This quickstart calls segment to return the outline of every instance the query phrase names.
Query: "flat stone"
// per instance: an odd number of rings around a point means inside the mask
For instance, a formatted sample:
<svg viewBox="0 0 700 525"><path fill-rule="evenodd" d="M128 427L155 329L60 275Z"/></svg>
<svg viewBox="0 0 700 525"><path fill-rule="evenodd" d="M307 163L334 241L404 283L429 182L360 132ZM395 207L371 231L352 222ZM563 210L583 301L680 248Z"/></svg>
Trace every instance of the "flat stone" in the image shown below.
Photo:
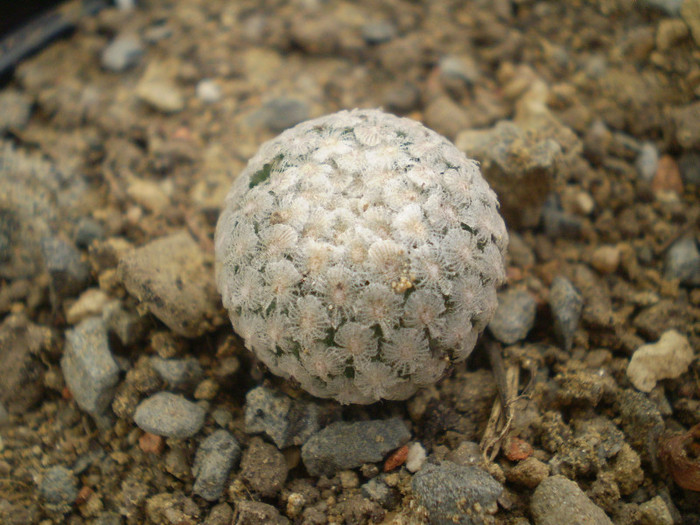
<svg viewBox="0 0 700 525"><path fill-rule="evenodd" d="M669 330L662 335L658 342L641 346L633 354L627 369L627 375L634 386L644 392L650 392L659 380L678 377L685 372L695 358L693 350L687 338L675 330Z"/></svg>
<svg viewBox="0 0 700 525"><path fill-rule="evenodd" d="M294 445L300 446L307 442L308 438L320 429L319 417L320 413L319 405L313 402L302 400L295 400L284 394L265 387L261 386L249 391L246 396L245 415L245 428L247 433L264 433L281 449Z"/></svg>
<svg viewBox="0 0 700 525"><path fill-rule="evenodd" d="M44 391L44 376L46 368L39 358L39 353L51 340L51 333L49 329L31 323L24 315L14 314L5 318L0 326L0 389L0 401L10 413L23 413L30 409L42 398Z"/></svg>
<svg viewBox="0 0 700 525"><path fill-rule="evenodd" d="M576 483L560 475L547 478L541 482L533 494L531 499L530 508L536 525L560 525L564 523L572 525L613 525L611 521L602 509L595 505L579 487Z"/></svg>
<svg viewBox="0 0 700 525"><path fill-rule="evenodd" d="M345 422L339 422L333 423L312 436L302 447L302 458L308 472L313 476L318 476L322 475L331 476L337 471L359 467L365 463L374 463L382 461L388 453L406 443L410 438L410 432L405 423L399 417L385 420L374 420L351 423Z"/></svg>
<svg viewBox="0 0 700 525"><path fill-rule="evenodd" d="M513 344L519 340L524 339L534 323L536 310L536 304L534 299L531 294L524 290L515 289L511 289L499 295L499 304L494 316L489 325L489 329L496 339L506 344Z"/></svg>
<svg viewBox="0 0 700 525"><path fill-rule="evenodd" d="M66 332L66 342L63 356L61 360L61 366L66 383L74 399L83 410L96 417L102 414L107 408L112 400L119 377L119 368L110 351L106 326L103 320L98 317L93 317L84 320L73 329Z"/></svg>
<svg viewBox="0 0 700 525"><path fill-rule="evenodd" d="M430 523L434 525L476 525L483 522L486 515L495 513L497 509L497 500L504 488L484 470L473 466L461 466L445 460L440 464L427 465L413 477L412 488L418 502L427 509Z"/></svg>
<svg viewBox="0 0 700 525"><path fill-rule="evenodd" d="M119 263L118 274L130 294L137 298L157 317L177 334L189 337L199 336L211 328L211 320L218 314L218 300L213 277L214 273L203 252L188 233L183 231L153 241L122 256Z"/></svg>
<svg viewBox="0 0 700 525"><path fill-rule="evenodd" d="M549 302L554 320L554 331L560 343L565 351L570 351L572 347L574 335L578 327L583 307L583 300L581 296L569 280L561 276L557 276L553 281L550 289Z"/></svg>
<svg viewBox="0 0 700 525"><path fill-rule="evenodd" d="M203 441L196 452L192 472L195 477L193 491L208 501L215 501L221 498L226 480L231 469L240 458L241 450L240 446L234 437L225 430L217 430Z"/></svg>
<svg viewBox="0 0 700 525"><path fill-rule="evenodd" d="M241 469L240 476L254 492L266 497L273 497L282 489L286 480L289 468L283 454L273 445L266 443L259 437L255 437L250 442L249 446L244 452L241 461Z"/></svg>
<svg viewBox="0 0 700 525"><path fill-rule="evenodd" d="M205 409L181 396L167 392L159 392L141 402L136 409L134 416L135 423L143 430L150 433L166 437L187 438L196 434L203 426L206 413Z"/></svg>

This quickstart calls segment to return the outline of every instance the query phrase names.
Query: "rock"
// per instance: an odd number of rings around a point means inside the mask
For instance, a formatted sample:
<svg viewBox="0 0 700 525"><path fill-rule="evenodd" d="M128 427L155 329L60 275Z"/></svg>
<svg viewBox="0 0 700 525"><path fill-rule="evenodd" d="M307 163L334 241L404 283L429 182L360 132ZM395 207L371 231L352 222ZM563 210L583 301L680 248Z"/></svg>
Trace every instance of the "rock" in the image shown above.
<svg viewBox="0 0 700 525"><path fill-rule="evenodd" d="M157 317L176 333L188 337L195 337L201 335L211 327L210 320L217 316L218 308L218 298L213 278L213 271L205 260L205 255L187 232L179 232L153 241L122 256L119 263L118 274L128 291L137 298Z"/></svg>
<svg viewBox="0 0 700 525"><path fill-rule="evenodd" d="M700 101L683 106L671 109L671 118L675 127L675 133L676 139L680 146L686 149L695 149L700 148ZM692 0L698 7L700 12L700 0ZM700 18L697 22L700 24ZM700 25L698 30L700 33Z"/></svg>
<svg viewBox="0 0 700 525"><path fill-rule="evenodd" d="M24 93L13 89L3 89L0 93L0 134L8 130L20 130L24 128L29 121L31 113L32 101L30 97Z"/></svg>
<svg viewBox="0 0 700 525"><path fill-rule="evenodd" d="M658 495L640 505L641 520L640 525L674 525L675 522L665 502L662 497Z"/></svg>
<svg viewBox="0 0 700 525"><path fill-rule="evenodd" d="M139 342L146 332L148 323L148 319L139 315L133 311L125 309L123 303L119 300L115 300L106 305L103 311L102 316L110 332L116 335L120 342L125 346L129 346Z"/></svg>
<svg viewBox="0 0 700 525"><path fill-rule="evenodd" d="M545 479L549 476L549 467L544 463L534 457L529 457L518 463L506 473L506 477L509 482L531 489L535 488Z"/></svg>
<svg viewBox="0 0 700 525"><path fill-rule="evenodd" d="M93 241L105 239L105 230L100 224L93 220L85 217L82 217L79 221L74 234L74 242L78 248L87 250L91 245Z"/></svg>
<svg viewBox="0 0 700 525"><path fill-rule="evenodd" d="M472 85L480 78L480 73L477 65L474 59L471 55L446 55L440 59L438 66L440 70L440 75L445 83L445 87L449 89L452 84L458 82L464 85Z"/></svg>
<svg viewBox="0 0 700 525"><path fill-rule="evenodd" d="M110 301L109 296L99 288L88 288L66 311L66 323L73 325L89 317L100 316L107 303Z"/></svg>
<svg viewBox="0 0 700 525"><path fill-rule="evenodd" d="M171 78L172 74L168 70L167 66L160 64L152 63L144 73L136 88L136 94L140 100L155 110L167 114L175 113L181 111L185 106L185 99L180 89Z"/></svg>
<svg viewBox="0 0 700 525"><path fill-rule="evenodd" d="M288 472L288 466L284 456L275 446L264 442L260 437L254 437L250 442L248 447L244 452L241 461L241 469L240 476L254 492L266 497L273 497L283 488Z"/></svg>
<svg viewBox="0 0 700 525"><path fill-rule="evenodd" d="M145 508L145 512L148 522L165 525L169 525L192 524L199 523L199 517L200 511L197 505L192 499L187 497L181 492L169 493L171 492L165 492L149 497L146 501Z"/></svg>
<svg viewBox="0 0 700 525"><path fill-rule="evenodd" d="M700 186L700 154L692 152L686 152L681 155L678 162L680 171L684 184L688 184L698 186Z"/></svg>
<svg viewBox="0 0 700 525"><path fill-rule="evenodd" d="M661 11L670 16L679 16L683 2L683 0L640 0L639 4L652 8L657 9Z"/></svg>
<svg viewBox="0 0 700 525"><path fill-rule="evenodd" d="M451 139L457 136L461 131L470 127L471 123L467 114L464 109L457 104L448 96L444 95L436 98L429 103L425 109L424 114L424 119L426 126ZM466 153L471 158L475 157Z"/></svg>
<svg viewBox="0 0 700 525"><path fill-rule="evenodd" d="M477 467L456 465L448 460L438 465L427 465L413 477L412 487L418 503L427 509L430 523L434 525L476 525L484 522L485 515L495 513L497 509L497 500L504 488L485 471Z"/></svg>
<svg viewBox="0 0 700 525"><path fill-rule="evenodd" d="M405 464L408 471L412 473L418 472L423 466L427 457L425 448L418 442L414 442L409 446Z"/></svg>
<svg viewBox="0 0 700 525"><path fill-rule="evenodd" d="M287 525L290 523L288 519L282 516L274 506L265 503L254 501L239 501L236 506L232 524L235 525Z"/></svg>
<svg viewBox="0 0 700 525"><path fill-rule="evenodd" d="M122 72L137 65L143 55L144 51L143 46L138 36L133 34L125 34L117 37L103 50L101 58L101 63L104 68L110 71L118 73Z"/></svg>
<svg viewBox="0 0 700 525"><path fill-rule="evenodd" d="M320 427L319 417L320 411L318 404L302 399L295 400L281 393L276 392L261 385L251 390L246 394L245 417L245 428L247 433L258 433L263 432L281 449L294 445L303 445L309 437L318 431Z"/></svg>
<svg viewBox="0 0 700 525"><path fill-rule="evenodd" d="M166 437L187 438L196 434L203 426L206 413L205 409L181 396L167 392L159 392L141 402L136 409L134 416L134 422L143 430L150 433Z"/></svg>
<svg viewBox="0 0 700 525"><path fill-rule="evenodd" d="M74 328L66 333L66 342L63 356L61 360L61 367L67 385L74 399L79 406L94 417L100 416L108 407L114 395L115 389L119 379L119 368L110 351L106 326L103 320L98 317L92 317L83 321Z"/></svg>
<svg viewBox="0 0 700 525"><path fill-rule="evenodd" d="M196 84L195 93L197 98L206 103L210 104L218 102L222 97L221 88L217 82L211 79L203 79Z"/></svg>
<svg viewBox="0 0 700 525"><path fill-rule="evenodd" d="M700 286L700 253L696 239L692 236L685 236L674 242L671 246L666 255L664 277L669 280L679 279L682 284L693 286Z"/></svg>
<svg viewBox="0 0 700 525"><path fill-rule="evenodd" d="M185 390L194 387L203 376L203 371L197 359L193 357L181 359L164 359L156 356L151 358L151 365L165 382L173 389L178 390Z"/></svg>
<svg viewBox="0 0 700 525"><path fill-rule="evenodd" d="M44 474L39 484L38 489L40 495L45 506L49 512L62 514L69 511L75 500L78 494L77 481L72 471L60 465L49 468Z"/></svg>
<svg viewBox="0 0 700 525"><path fill-rule="evenodd" d="M552 193L546 200L542 210L542 218L545 231L548 237L553 239L562 238L577 238L581 236L583 225L581 218L567 211L563 210L558 198Z"/></svg>
<svg viewBox="0 0 700 525"><path fill-rule="evenodd" d="M536 261L534 253L530 247L517 232L511 231L509 234L508 256L510 257L512 264L521 268L530 268L534 265Z"/></svg>
<svg viewBox="0 0 700 525"><path fill-rule="evenodd" d="M633 320L633 325L646 340L656 340L660 338L664 332L672 329L681 330L687 330L692 318L690 312L680 304L671 300L662 299L658 302L650 306L643 309Z"/></svg>
<svg viewBox="0 0 700 525"><path fill-rule="evenodd" d="M393 507L396 503L398 498L396 492L385 483L383 475L371 479L361 486L361 492L364 497L371 499L379 503L383 507L389 509Z"/></svg>
<svg viewBox="0 0 700 525"><path fill-rule="evenodd" d="M664 333L658 342L641 346L633 354L627 369L627 375L634 386L644 392L650 392L659 380L678 377L686 371L694 359L694 353L687 338L675 330L671 330Z"/></svg>
<svg viewBox="0 0 700 525"><path fill-rule="evenodd" d="M583 307L583 300L581 296L569 280L561 276L557 276L553 281L550 289L549 302L554 320L554 331L562 346L565 351L570 351L573 345L573 339L580 320Z"/></svg>
<svg viewBox="0 0 700 525"><path fill-rule="evenodd" d="M558 525L565 523L572 525L612 525L612 521L608 517L603 510L594 504L575 482L571 481L563 476L557 475L548 478L541 482L533 494L530 503L530 508L536 525Z"/></svg>
<svg viewBox="0 0 700 525"><path fill-rule="evenodd" d="M635 166L641 179L649 183L653 178L657 170L659 159L659 153L654 143L648 142L644 142L641 147L638 155L635 161Z"/></svg>
<svg viewBox="0 0 700 525"><path fill-rule="evenodd" d="M455 144L470 157L480 161L483 174L498 195L502 211L509 227L513 228L532 227L538 224L543 204L552 189L557 169L556 165L562 151L561 146L553 139L544 137L532 130L526 131L511 121L502 121L489 130L472 130L462 131L455 140Z"/></svg>
<svg viewBox="0 0 700 525"><path fill-rule="evenodd" d="M221 503L214 506L209 513L203 525L231 525L233 517L233 509L226 503Z"/></svg>
<svg viewBox="0 0 700 525"><path fill-rule="evenodd" d="M390 452L407 442L410 437L409 429L399 417L385 420L371 420L352 423L344 422L333 423L312 436L302 447L302 458L308 472L313 476L325 475L330 476L340 470L356 468L365 463L371 463L380 462Z"/></svg>
<svg viewBox="0 0 700 525"><path fill-rule="evenodd" d="M32 408L42 397L44 392L44 377L46 369L40 358L40 352L51 343L51 331L47 328L41 327L32 323L22 314L13 314L6 317L0 325L0 387L0 402L10 413L21 414Z"/></svg>
<svg viewBox="0 0 700 525"><path fill-rule="evenodd" d="M700 46L700 0L683 0L683 2L680 10L680 14L682 18L688 26L697 45Z"/></svg>
<svg viewBox="0 0 700 525"><path fill-rule="evenodd" d="M489 329L496 339L506 344L512 344L519 340L524 339L534 324L536 309L535 299L527 291L518 289L512 289L500 294L499 295L499 304L494 316L489 325Z"/></svg>
<svg viewBox="0 0 700 525"><path fill-rule="evenodd" d="M266 103L249 117L249 123L254 126L262 126L274 132L280 132L301 122L309 118L310 109L308 103L302 100L286 97L278 97L270 100Z"/></svg>
<svg viewBox="0 0 700 525"><path fill-rule="evenodd" d="M362 36L366 43L373 45L381 44L392 40L396 35L397 30L394 24L388 21L369 21L362 25L361 32Z"/></svg>
<svg viewBox="0 0 700 525"><path fill-rule="evenodd" d="M82 260L80 252L72 245L57 237L44 237L41 241L41 249L46 269L49 273L52 296L57 300L78 294L87 287L90 277L90 271L88 263Z"/></svg>
<svg viewBox="0 0 700 525"><path fill-rule="evenodd" d="M665 193L671 192L679 196L683 194L683 183L678 165L673 157L664 154L659 160L657 170L651 182L651 188L656 196L660 196Z"/></svg>
<svg viewBox="0 0 700 525"><path fill-rule="evenodd" d="M218 430L202 441L196 452L192 472L195 478L193 492L199 495L208 501L215 501L221 498L228 475L231 469L240 457L241 449L235 438L225 430Z"/></svg>
<svg viewBox="0 0 700 525"><path fill-rule="evenodd" d="M617 269L620 263L621 255L621 249L617 246L603 245L603 246L596 247L591 256L591 265L600 273L604 275L614 273Z"/></svg>

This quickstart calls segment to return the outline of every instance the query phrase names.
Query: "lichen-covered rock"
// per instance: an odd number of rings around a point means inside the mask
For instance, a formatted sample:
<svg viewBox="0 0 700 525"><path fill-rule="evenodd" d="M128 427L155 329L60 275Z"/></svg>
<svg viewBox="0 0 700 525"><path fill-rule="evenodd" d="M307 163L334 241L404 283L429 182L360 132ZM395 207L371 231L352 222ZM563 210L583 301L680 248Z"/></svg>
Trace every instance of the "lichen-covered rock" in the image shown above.
<svg viewBox="0 0 700 525"><path fill-rule="evenodd" d="M496 287L504 281L504 254L508 239L495 196L479 172L478 166L442 137L418 123L374 110L344 111L297 125L262 147L233 185L216 228L216 280L233 325L246 344L276 374L297 380L309 393L347 403L371 403L381 399L405 399L423 385L432 384L442 376L449 361L464 361L496 308Z"/></svg>

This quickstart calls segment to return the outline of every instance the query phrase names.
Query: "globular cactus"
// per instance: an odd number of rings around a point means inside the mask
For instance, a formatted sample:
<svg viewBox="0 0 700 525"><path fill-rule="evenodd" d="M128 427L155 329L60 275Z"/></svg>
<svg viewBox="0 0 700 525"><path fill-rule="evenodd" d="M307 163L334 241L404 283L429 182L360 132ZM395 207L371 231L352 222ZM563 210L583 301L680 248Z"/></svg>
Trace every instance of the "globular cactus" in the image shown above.
<svg viewBox="0 0 700 525"><path fill-rule="evenodd" d="M507 235L495 195L481 175L478 166L444 138L415 121L372 109L340 112L302 123L264 144L235 181L216 227L216 280L233 325L249 349L276 374L294 379L311 394L348 403L371 403L381 399L405 399L421 387L440 380L449 364L466 359L496 309L496 288L505 280L504 263Z"/></svg>

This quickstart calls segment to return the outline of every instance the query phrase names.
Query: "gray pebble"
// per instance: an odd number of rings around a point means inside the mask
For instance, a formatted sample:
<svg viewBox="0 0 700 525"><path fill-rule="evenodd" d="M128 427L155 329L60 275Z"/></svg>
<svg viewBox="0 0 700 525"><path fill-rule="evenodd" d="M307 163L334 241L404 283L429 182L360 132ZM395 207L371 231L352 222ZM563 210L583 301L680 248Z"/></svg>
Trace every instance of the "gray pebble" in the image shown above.
<svg viewBox="0 0 700 525"><path fill-rule="evenodd" d="M118 299L107 304L104 309L102 315L109 331L117 336L120 342L125 346L132 345L141 340L147 329L147 319L139 315L135 312L124 308L123 303Z"/></svg>
<svg viewBox="0 0 700 525"><path fill-rule="evenodd" d="M233 516L233 509L226 503L221 503L214 506L209 513L203 525L231 525Z"/></svg>
<svg viewBox="0 0 700 525"><path fill-rule="evenodd" d="M522 268L527 268L532 266L536 263L534 252L518 233L510 231L509 234L509 239L508 254L510 257L513 264Z"/></svg>
<svg viewBox="0 0 700 525"><path fill-rule="evenodd" d="M197 98L206 103L213 103L218 102L221 98L221 89L218 83L211 79L202 79L197 85L195 91Z"/></svg>
<svg viewBox="0 0 700 525"><path fill-rule="evenodd" d="M362 36L366 43L373 45L387 42L393 39L396 35L396 27L391 23L387 21L372 21L364 24L361 30Z"/></svg>
<svg viewBox="0 0 700 525"><path fill-rule="evenodd" d="M286 525L290 523L288 519L280 514L278 510L273 506L262 502L252 501L239 501L236 506L232 524L237 525Z"/></svg>
<svg viewBox="0 0 700 525"><path fill-rule="evenodd" d="M569 280L561 276L557 276L552 283L550 291L549 302L554 320L554 331L560 343L565 351L570 351L573 344L573 338L579 323L583 307L583 300L580 294Z"/></svg>
<svg viewBox="0 0 700 525"><path fill-rule="evenodd" d="M250 116L249 123L254 126L260 126L265 127L274 132L280 132L301 122L309 118L310 110L307 102L297 99L283 96L272 99L267 102Z"/></svg>
<svg viewBox="0 0 700 525"><path fill-rule="evenodd" d="M255 437L250 442L248 447L243 454L241 461L240 476L254 492L266 497L273 497L282 489L286 480L289 468L283 454L273 445L266 443L260 437Z"/></svg>
<svg viewBox="0 0 700 525"><path fill-rule="evenodd" d="M576 483L560 475L547 478L539 484L532 497L530 507L536 525L559 525L565 523L580 525L613 525L611 521L602 509L595 505L579 487Z"/></svg>
<svg viewBox="0 0 700 525"><path fill-rule="evenodd" d="M64 512L68 511L78 495L77 481L72 471L65 467L61 466L55 466L48 469L44 474L39 484L39 492L44 503L50 511L57 512Z"/></svg>
<svg viewBox="0 0 700 525"><path fill-rule="evenodd" d="M141 41L137 35L128 34L126 35L121 35L114 39L103 51L101 58L101 63L104 68L110 71L118 73L126 70L137 65L143 55L144 51Z"/></svg>
<svg viewBox="0 0 700 525"><path fill-rule="evenodd" d="M294 445L303 445L309 437L319 430L320 426L319 419L320 412L319 407L316 403L303 400L294 400L288 396L265 387L261 386L248 392L246 396L245 417L245 428L247 433L265 433L281 449Z"/></svg>
<svg viewBox="0 0 700 525"><path fill-rule="evenodd" d="M134 416L135 423L143 430L161 436L179 438L187 438L196 434L203 426L206 412L204 408L178 395L167 392L159 392L141 402L136 409Z"/></svg>
<svg viewBox="0 0 700 525"><path fill-rule="evenodd" d="M395 491L386 484L382 476L379 476L371 479L361 486L362 495L379 503L383 507L387 509L392 509L397 502L397 495Z"/></svg>
<svg viewBox="0 0 700 525"><path fill-rule="evenodd" d="M684 184L688 184L700 186L700 154L692 152L686 152L681 155L678 162L679 168Z"/></svg>
<svg viewBox="0 0 700 525"><path fill-rule="evenodd" d="M74 239L77 246L82 249L88 249L94 240L103 240L105 237L105 232L102 226L94 220L87 218L81 218L75 230Z"/></svg>
<svg viewBox="0 0 700 525"><path fill-rule="evenodd" d="M442 76L448 79L453 79L458 80L468 85L474 84L478 79L480 75L478 68L474 60L467 56L448 55L440 59L439 64L440 71Z"/></svg>
<svg viewBox="0 0 700 525"><path fill-rule="evenodd" d="M194 387L203 376L203 371L197 359L193 357L181 359L165 359L156 356L151 358L151 364L153 368L168 385L174 389L179 390L185 390L189 388Z"/></svg>
<svg viewBox="0 0 700 525"><path fill-rule="evenodd" d="M208 501L215 501L222 497L225 482L232 467L240 459L241 449L235 438L225 430L218 430L205 439L200 445L196 453L192 470L195 480L193 491Z"/></svg>
<svg viewBox="0 0 700 525"><path fill-rule="evenodd" d="M652 180L657 171L659 158L659 154L655 145L650 142L643 143L635 161L635 165L638 173L642 180L649 182Z"/></svg>
<svg viewBox="0 0 700 525"><path fill-rule="evenodd" d="M696 240L693 236L685 236L674 242L666 254L665 265L665 278L669 280L676 279L680 279L680 283L692 286L696 286L700 285L700 252Z"/></svg>
<svg viewBox="0 0 700 525"><path fill-rule="evenodd" d="M499 304L494 316L489 325L489 329L496 339L506 344L512 344L526 337L526 336L534 324L536 309L535 299L525 290L512 289L498 295Z"/></svg>
<svg viewBox="0 0 700 525"><path fill-rule="evenodd" d="M32 101L30 97L22 92L11 89L5 89L0 94L0 133L10 129L20 130L24 128L28 122L31 114Z"/></svg>
<svg viewBox="0 0 700 525"><path fill-rule="evenodd" d="M84 320L73 329L66 332L66 341L64 353L61 362L61 368L67 385L76 402L83 410L96 417L102 414L108 407L113 397L115 388L119 379L119 368L110 351L106 326L103 320L98 317L92 317Z"/></svg>
<svg viewBox="0 0 700 525"><path fill-rule="evenodd" d="M478 467L457 465L448 461L438 465L432 464L426 466L414 476L412 483L413 491L419 503L427 509L430 523L434 525L475 525L483 522L483 512L491 514L496 511L496 501L504 488L486 472Z"/></svg>
<svg viewBox="0 0 700 525"><path fill-rule="evenodd" d="M46 237L41 240L41 248L46 268L51 279L50 283L51 289L56 298L61 298L76 295L87 287L90 277L90 271L88 263L82 260L80 252L72 245L57 237Z"/></svg>
<svg viewBox="0 0 700 525"><path fill-rule="evenodd" d="M351 423L345 422L339 422L333 423L311 437L302 448L302 458L308 472L314 476L324 475L331 476L337 471L359 467L365 463L381 462L385 455L404 444L410 439L410 433L405 423L399 418L392 418L387 420L374 420Z"/></svg>
<svg viewBox="0 0 700 525"><path fill-rule="evenodd" d="M561 207L556 196L552 194L547 198L542 209L542 219L546 235L551 238L579 238L583 227L582 219L561 209Z"/></svg>
<svg viewBox="0 0 700 525"><path fill-rule="evenodd" d="M640 5L655 9L661 10L666 14L674 17L680 14L681 7L683 3L683 0L640 0Z"/></svg>

